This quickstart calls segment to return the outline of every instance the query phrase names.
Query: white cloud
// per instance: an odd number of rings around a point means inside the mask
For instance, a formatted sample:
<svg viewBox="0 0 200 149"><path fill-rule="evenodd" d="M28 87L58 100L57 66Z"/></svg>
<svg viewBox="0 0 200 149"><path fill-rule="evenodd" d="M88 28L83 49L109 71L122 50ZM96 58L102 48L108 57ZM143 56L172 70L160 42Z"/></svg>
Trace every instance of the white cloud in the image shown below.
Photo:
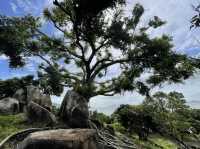
<svg viewBox="0 0 200 149"><path fill-rule="evenodd" d="M16 13L17 11L17 5L16 4L11 2L10 4L13 12Z"/></svg>
<svg viewBox="0 0 200 149"><path fill-rule="evenodd" d="M16 0L17 6L21 9L27 13L28 13L32 12L36 10L37 6L34 6L34 5L31 1L27 0Z"/></svg>
<svg viewBox="0 0 200 149"><path fill-rule="evenodd" d="M141 103L144 98L145 97L143 97L137 93L133 92L134 93L128 93L128 92L121 95L116 95L112 97L99 96L92 98L89 104L90 108L91 111L97 110L99 112L104 112L104 113L109 115L113 113L112 112L122 104L137 104Z"/></svg>
<svg viewBox="0 0 200 149"><path fill-rule="evenodd" d="M14 3L11 3L12 6L15 6L13 7L14 9L16 5L16 8L20 8L18 9L21 10L26 13L29 14L37 15L41 16L42 14L43 9L47 7L51 7L53 3L53 0L42 0L44 1L38 0L16 0L16 1L15 5Z"/></svg>
<svg viewBox="0 0 200 149"><path fill-rule="evenodd" d="M0 55L0 60L8 60L8 57L5 55Z"/></svg>
<svg viewBox="0 0 200 149"><path fill-rule="evenodd" d="M192 8L192 5L197 5L199 1L195 0L155 0L139 0L135 1L131 0L128 0L129 4L129 10L131 6L138 2L142 4L146 10L144 15L142 19L144 21L142 22L147 22L150 18L154 16L158 16L162 19L168 22L167 23L166 25L157 30L153 30L149 33L153 36L159 36L165 33L173 37L174 41L173 41L176 50L181 50L195 46L200 46L199 44L195 43L194 42L194 36L198 36L200 32L199 30L191 31L190 30L190 20L194 14L194 12Z"/></svg>

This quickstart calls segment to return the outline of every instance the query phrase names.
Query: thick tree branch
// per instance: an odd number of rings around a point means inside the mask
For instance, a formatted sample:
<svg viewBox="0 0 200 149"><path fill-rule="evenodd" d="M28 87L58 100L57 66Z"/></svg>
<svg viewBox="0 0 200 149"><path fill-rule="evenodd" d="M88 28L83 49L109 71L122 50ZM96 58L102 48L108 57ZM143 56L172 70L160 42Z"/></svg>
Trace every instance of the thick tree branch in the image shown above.
<svg viewBox="0 0 200 149"><path fill-rule="evenodd" d="M109 44L109 42L106 38L97 48L97 50L99 50Z"/></svg>
<svg viewBox="0 0 200 149"><path fill-rule="evenodd" d="M88 63L91 63L96 53L102 48L108 44L108 42L105 42L108 40L106 39L96 48L95 44L92 42L90 42L91 47L92 51L92 54L90 56L88 61L90 62ZM92 69L92 71L93 71L93 70Z"/></svg>
<svg viewBox="0 0 200 149"><path fill-rule="evenodd" d="M62 29L57 25L55 20L51 17L50 18L50 19L53 23L55 28L56 28L61 32L64 34L65 34L65 31Z"/></svg>
<svg viewBox="0 0 200 149"><path fill-rule="evenodd" d="M92 73L100 64L103 64L104 62L113 61L108 59L109 58L104 58L102 59L97 61L91 69Z"/></svg>
<svg viewBox="0 0 200 149"><path fill-rule="evenodd" d="M92 42L94 41L89 41L90 47L91 45L92 52L88 60L89 64L90 64L93 59L95 55L98 50L97 48L96 50L96 47L94 43Z"/></svg>
<svg viewBox="0 0 200 149"><path fill-rule="evenodd" d="M114 60L110 62L105 64L101 64L102 65L95 70L94 71L94 72L91 77L93 81L95 78L97 74L98 76L99 71L100 72L104 69L116 64L119 64L131 61L128 59L117 59L119 60ZM100 64L100 62L98 63Z"/></svg>

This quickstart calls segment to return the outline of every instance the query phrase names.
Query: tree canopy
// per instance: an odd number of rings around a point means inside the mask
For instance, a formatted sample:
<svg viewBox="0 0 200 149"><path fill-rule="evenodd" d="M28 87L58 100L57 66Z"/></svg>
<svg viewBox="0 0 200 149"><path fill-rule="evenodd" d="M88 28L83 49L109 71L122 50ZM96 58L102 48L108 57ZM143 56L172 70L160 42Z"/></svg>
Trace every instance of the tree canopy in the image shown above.
<svg viewBox="0 0 200 149"><path fill-rule="evenodd" d="M200 123L199 122L199 109L193 109L186 104L186 101L182 93L174 92L166 93L160 92L156 92L151 98L149 97L144 100L142 104L138 105L122 105L117 109L115 111L112 115L113 122L117 121L125 128L126 132L131 134L136 133L140 139L147 139L149 134L154 133L159 133L165 136L169 136L173 138L176 138L183 141L184 137L194 137L199 134Z"/></svg>
<svg viewBox="0 0 200 149"><path fill-rule="evenodd" d="M126 1L124 0L67 0L60 1L54 0L53 7L44 9L44 15L45 21L53 24L60 34L59 36L51 36L41 30L42 25L41 18L29 15L22 17L12 17L0 16L0 41L0 53L4 54L10 58L10 67L17 67L25 65L25 57L30 56L39 56L44 62L39 66L38 77L40 82L45 88L47 93L59 95L63 91L63 87L67 87L71 88L88 99L95 96L100 95L111 96L126 91L131 91L135 90L144 95L149 95L149 90L153 87L167 81L176 83L188 78L195 72L196 62L195 60L183 54L179 54L173 50L172 38L166 35L153 38L147 33L151 29L155 29L165 24L159 17L150 18L149 23L145 26L140 25L141 18L144 12L144 8L139 4L135 5L129 15L125 15ZM119 68L115 76L107 77L108 73L114 67ZM140 77L145 73L149 73L149 77L142 81ZM72 65L76 66L75 72L69 67Z"/></svg>

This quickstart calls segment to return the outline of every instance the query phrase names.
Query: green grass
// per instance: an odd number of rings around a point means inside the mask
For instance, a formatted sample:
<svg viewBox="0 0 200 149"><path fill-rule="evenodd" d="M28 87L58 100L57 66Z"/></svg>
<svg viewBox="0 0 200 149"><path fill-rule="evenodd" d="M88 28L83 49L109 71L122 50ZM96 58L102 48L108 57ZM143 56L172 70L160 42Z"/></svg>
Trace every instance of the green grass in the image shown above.
<svg viewBox="0 0 200 149"><path fill-rule="evenodd" d="M24 122L24 115L22 114L17 114L19 115L0 116L0 141L1 141L9 135L19 131L25 129L32 127L42 127L42 124L28 124ZM138 145L138 149L178 149L178 145L174 143L171 139L164 137L161 136L157 134L153 134L148 137L148 141L143 141L139 140L137 135L133 133L132 137L135 144L136 143ZM188 141L193 142L195 143L196 142L192 140L188 140ZM196 144L195 145L196 147Z"/></svg>
<svg viewBox="0 0 200 149"><path fill-rule="evenodd" d="M165 137L163 137L157 134L153 134L148 137L148 141L143 141L139 140L137 136L135 135L133 135L133 139L136 144L137 144L139 149L178 149L178 145L177 145L171 140Z"/></svg>
<svg viewBox="0 0 200 149"><path fill-rule="evenodd" d="M17 115L13 115L5 116L0 115L0 141L1 141L5 138L11 134L24 129L29 128L27 127L29 126L25 125L24 120L24 116L21 114Z"/></svg>
<svg viewBox="0 0 200 149"><path fill-rule="evenodd" d="M161 136L159 135L151 135L149 138L149 140L153 142L154 143L158 144L158 145L163 147L163 149L176 149L179 147L173 142L171 142L173 141L169 139Z"/></svg>

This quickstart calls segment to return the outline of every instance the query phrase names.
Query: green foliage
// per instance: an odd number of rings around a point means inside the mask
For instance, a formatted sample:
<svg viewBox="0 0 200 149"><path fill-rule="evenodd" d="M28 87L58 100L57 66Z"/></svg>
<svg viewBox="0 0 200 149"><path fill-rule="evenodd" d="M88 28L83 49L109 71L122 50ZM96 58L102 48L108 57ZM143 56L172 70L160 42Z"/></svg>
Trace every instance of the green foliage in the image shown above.
<svg viewBox="0 0 200 149"><path fill-rule="evenodd" d="M110 117L106 115L103 113L99 113L96 111L92 112L92 115L89 117L93 120L95 120L102 124L109 124L111 121Z"/></svg>
<svg viewBox="0 0 200 149"><path fill-rule="evenodd" d="M37 22L39 22L39 18L34 17L30 16L20 17L8 17L0 15L0 42L1 40L0 47L0 54L4 54L10 58L10 67L19 67L24 65L25 63L23 56L30 54L24 51L25 50L30 46L32 40L33 40L35 32L35 29L39 27L41 25ZM23 53L22 51L23 49Z"/></svg>
<svg viewBox="0 0 200 149"><path fill-rule="evenodd" d="M190 115L191 117L190 110L191 110L186 104L183 94L176 92L171 92L168 94L166 94L162 92L158 92L151 97L152 98L147 98L143 103L144 108L147 113L152 117L155 124L156 124L157 130L162 133L166 133L171 134L179 138L183 138L183 136L188 135L189 128L190 130L192 126L190 120Z"/></svg>
<svg viewBox="0 0 200 149"><path fill-rule="evenodd" d="M179 147L178 145L173 142L173 141L166 137L161 136L157 134L152 134L151 136L150 134L148 141L145 141L139 140L136 138L133 139L136 144L141 148L148 149L162 149L160 148L165 149L178 149Z"/></svg>
<svg viewBox="0 0 200 149"><path fill-rule="evenodd" d="M192 109L188 106L186 104L183 94L176 92L171 92L167 94L162 92L157 92L151 97L146 98L142 104L136 106L130 105L122 105L111 115L112 121L112 125L118 129L114 130L124 133L133 134L137 134L140 140L150 140L149 135L153 134L158 133L162 135L174 138L177 138L184 141L184 138L192 138L197 141L200 126L199 115L199 110ZM119 130L118 127L119 125Z"/></svg>
<svg viewBox="0 0 200 149"><path fill-rule="evenodd" d="M45 70L46 71L42 73L41 71L39 72L38 73L38 81L40 85L41 88L43 89L44 93L49 94L51 94L59 96L63 91L62 80L63 82L61 74L57 70L52 67L46 67ZM55 67L57 67L56 65ZM42 69L42 66L41 67Z"/></svg>
<svg viewBox="0 0 200 149"><path fill-rule="evenodd" d="M192 126L195 130L197 134L200 134L200 109L192 109L191 112L191 117L190 121L192 125Z"/></svg>
<svg viewBox="0 0 200 149"><path fill-rule="evenodd" d="M0 114L0 141L1 141L7 137L8 136L16 132L27 128L28 126L27 127L24 123L23 125L24 119L22 115L17 115L1 116Z"/></svg>
<svg viewBox="0 0 200 149"><path fill-rule="evenodd" d="M125 127L128 133L137 133L140 139L145 140L146 140L151 129L153 129L153 125L152 118L145 113L144 112L142 108L142 106L135 106L125 105L121 105L114 113L112 117L114 117L114 119L116 119L121 123L123 127Z"/></svg>
<svg viewBox="0 0 200 149"><path fill-rule="evenodd" d="M196 60L182 54L178 54L172 50L172 38L165 35L153 38L149 37L148 33L149 29L156 29L166 23L158 17L150 18L148 25L141 27L139 24L145 9L140 4L136 4L132 9L132 14L128 17L124 15L124 9L126 4L126 0L62 0L64 1L53 0L54 7L44 9L44 16L47 22L52 23L57 30L62 34L58 37L53 37L41 31L41 27L40 18L31 16L17 17L10 17L0 16L0 29L1 33L0 38L1 42L0 47L0 54L5 54L10 58L11 66L15 67L22 66L25 62L23 56L38 56L43 60L38 73L40 84L44 87L44 91L51 94L59 95L63 92L63 87L69 87L76 91L87 99L99 95L112 95L128 91L137 91L143 95L149 96L149 92L151 88L164 82L178 83L194 74L197 66ZM119 66L119 71L118 76L108 79L106 77L107 73L113 65ZM150 77L142 81L138 81L142 74L147 72L151 72ZM75 65L77 71L72 73L70 65ZM122 56L116 57L113 49Z"/></svg>
<svg viewBox="0 0 200 149"><path fill-rule="evenodd" d="M26 86L31 85L36 85L38 84L37 81L36 82L33 78L33 76L29 75L30 76L26 76L21 78L14 78L6 80L0 80L0 99L7 97L12 97L17 90L23 88L21 89L26 89Z"/></svg>
<svg viewBox="0 0 200 149"><path fill-rule="evenodd" d="M165 24L166 22L161 20L159 17L155 16L154 15L154 19L150 20L149 25L150 26L154 28L160 27L161 26Z"/></svg>
<svg viewBox="0 0 200 149"><path fill-rule="evenodd" d="M111 125L115 132L126 133L126 127L125 129L123 125L122 127L122 124L118 122L113 122Z"/></svg>

